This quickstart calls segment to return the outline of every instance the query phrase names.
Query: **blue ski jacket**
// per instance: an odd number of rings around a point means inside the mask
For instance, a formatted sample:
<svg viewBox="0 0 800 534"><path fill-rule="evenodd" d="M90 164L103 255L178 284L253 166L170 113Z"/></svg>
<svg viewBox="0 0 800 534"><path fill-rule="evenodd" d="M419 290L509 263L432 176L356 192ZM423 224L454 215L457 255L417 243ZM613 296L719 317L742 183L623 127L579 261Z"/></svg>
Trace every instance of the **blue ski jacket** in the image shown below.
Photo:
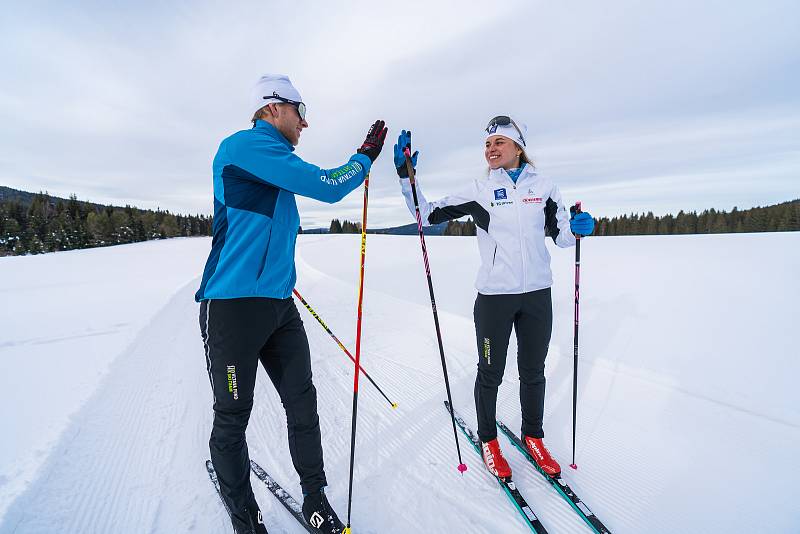
<svg viewBox="0 0 800 534"><path fill-rule="evenodd" d="M366 155L354 154L346 164L332 169L324 169L304 161L293 153L294 147L276 128L267 122L258 120L252 129L240 131L223 140L213 161L214 214L212 248L206 263L200 287L195 296L195 301L249 297L290 298L296 279L294 255L300 219L295 200L295 194L330 203L338 202L363 182L372 164Z"/></svg>

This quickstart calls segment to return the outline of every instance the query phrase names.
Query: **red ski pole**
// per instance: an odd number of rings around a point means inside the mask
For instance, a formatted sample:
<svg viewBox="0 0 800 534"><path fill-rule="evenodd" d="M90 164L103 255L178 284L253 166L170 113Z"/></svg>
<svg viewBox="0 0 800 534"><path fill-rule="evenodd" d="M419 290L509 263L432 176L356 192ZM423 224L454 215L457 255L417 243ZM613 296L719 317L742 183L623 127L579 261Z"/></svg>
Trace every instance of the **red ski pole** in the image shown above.
<svg viewBox="0 0 800 534"><path fill-rule="evenodd" d="M369 174L367 174L364 183L364 192L361 239L360 266L360 275L357 312L357 324L356 347L353 401L353 405L351 429L350 466L349 482L347 526L344 533L350 534L351 530L352 491L353 485L354 460L357 416L359 371L360 367L361 342L362 320L362 311L364 280L366 239L368 194Z"/></svg>

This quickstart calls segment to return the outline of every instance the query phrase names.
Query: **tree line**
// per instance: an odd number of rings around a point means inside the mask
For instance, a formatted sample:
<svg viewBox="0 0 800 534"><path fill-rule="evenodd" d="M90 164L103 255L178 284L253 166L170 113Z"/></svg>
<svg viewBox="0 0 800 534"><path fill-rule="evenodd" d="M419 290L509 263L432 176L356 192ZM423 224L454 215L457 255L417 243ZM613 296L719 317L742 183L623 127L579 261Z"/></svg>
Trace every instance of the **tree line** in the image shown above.
<svg viewBox="0 0 800 534"><path fill-rule="evenodd" d="M656 216L651 212L639 214L633 213L611 218L603 217L595 220L596 224L594 235L600 236L650 235L771 232L800 231L800 199L774 205L741 210L735 207L729 212L710 209L698 213L694 211L687 212L679 211L677 215ZM466 221L453 220L448 222L442 235L459 236L476 235L476 226L471 218ZM331 225L330 233L343 233L334 230L334 226L338 229L358 224L358 231L344 231L344 233L360 233L360 224L334 220Z"/></svg>
<svg viewBox="0 0 800 534"><path fill-rule="evenodd" d="M207 236L212 234L212 217L201 215L181 215L162 210L143 210L129 206L121 207L101 205L80 201L73 194L66 200L41 193L29 195L29 201L18 198L0 198L0 256L30 254L104 246L183 236ZM698 213L681 211L676 215L654 216L653 212L597 218L594 235L604 236L796 231L800 230L800 199L769 206L740 210L735 207L729 212L710 209ZM472 219L465 221L449 221L443 231L443 235L467 236L476 234L476 226ZM333 219L327 232L357 234L361 232L361 222Z"/></svg>
<svg viewBox="0 0 800 534"><path fill-rule="evenodd" d="M700 213L679 211L677 215L654 216L652 212L626 215L619 217L597 219L594 235L607 236L636 235L656 235L765 232L800 231L800 199L774 205L743 210L739 210L735 207L729 212L712 209L705 210Z"/></svg>
<svg viewBox="0 0 800 534"><path fill-rule="evenodd" d="M209 236L212 231L212 217L200 215L189 216L175 214L162 210L142 210L128 205L124 207L106 206L80 201L72 194L68 200L49 196L46 192L33 195L29 203L12 198L0 200L0 256L31 254L113 245L182 236Z"/></svg>

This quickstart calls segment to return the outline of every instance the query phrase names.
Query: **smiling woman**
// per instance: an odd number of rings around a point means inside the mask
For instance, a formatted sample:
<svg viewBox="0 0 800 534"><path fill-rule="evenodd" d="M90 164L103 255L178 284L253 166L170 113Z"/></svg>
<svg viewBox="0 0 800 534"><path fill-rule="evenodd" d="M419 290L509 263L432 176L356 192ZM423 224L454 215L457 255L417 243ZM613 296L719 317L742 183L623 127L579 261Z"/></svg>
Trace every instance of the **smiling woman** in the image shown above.
<svg viewBox="0 0 800 534"><path fill-rule="evenodd" d="M527 128L524 123L521 128L509 116L497 116L490 121L486 129L488 136L485 143L485 158L489 165L487 175L494 169L502 168L506 170L519 169L529 164L535 170L535 166L525 151ZM516 131L515 137L510 137L501 133L504 131L508 132L509 128L502 130L500 134L496 133L501 126L512 126Z"/></svg>
<svg viewBox="0 0 800 534"><path fill-rule="evenodd" d="M411 133L403 130L395 147L395 164L408 208L428 225L471 215L476 223L481 265L475 285L478 291L474 306L478 369L474 390L478 427L484 462L490 472L501 479L511 477L511 470L500 449L495 423L498 389L504 374L510 333L513 327L517 335L523 442L542 470L552 476L558 475L561 469L544 444L543 420L545 392L545 364L552 328L551 288L553 281L545 239L548 234L559 248L576 245L576 236L592 234L594 220L586 213L568 216L558 189L551 180L536 173L527 154L526 126L505 115L493 117L485 129L485 159L489 166L488 176L474 180L460 192L429 203L417 185L410 183L405 154L411 154ZM411 156L411 165L416 166L418 153Z"/></svg>

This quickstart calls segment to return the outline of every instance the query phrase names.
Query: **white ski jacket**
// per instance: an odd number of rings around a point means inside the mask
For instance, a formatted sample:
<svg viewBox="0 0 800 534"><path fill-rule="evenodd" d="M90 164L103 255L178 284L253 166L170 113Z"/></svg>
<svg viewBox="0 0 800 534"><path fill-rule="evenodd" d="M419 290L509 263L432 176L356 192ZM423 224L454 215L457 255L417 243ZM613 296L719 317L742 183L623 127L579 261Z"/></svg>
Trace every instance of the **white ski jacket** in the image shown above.
<svg viewBox="0 0 800 534"><path fill-rule="evenodd" d="M545 236L549 235L560 248L574 246L576 241L569 227L569 216L558 189L549 178L541 176L526 164L515 184L504 169L492 170L487 177L476 179L462 191L433 202L428 202L421 191L419 180L415 182L423 226L427 226L470 215L476 224L481 265L474 285L481 294L518 294L552 287L552 273L550 267L550 256L545 244ZM415 208L409 179L400 179L401 188L410 211L415 216Z"/></svg>

